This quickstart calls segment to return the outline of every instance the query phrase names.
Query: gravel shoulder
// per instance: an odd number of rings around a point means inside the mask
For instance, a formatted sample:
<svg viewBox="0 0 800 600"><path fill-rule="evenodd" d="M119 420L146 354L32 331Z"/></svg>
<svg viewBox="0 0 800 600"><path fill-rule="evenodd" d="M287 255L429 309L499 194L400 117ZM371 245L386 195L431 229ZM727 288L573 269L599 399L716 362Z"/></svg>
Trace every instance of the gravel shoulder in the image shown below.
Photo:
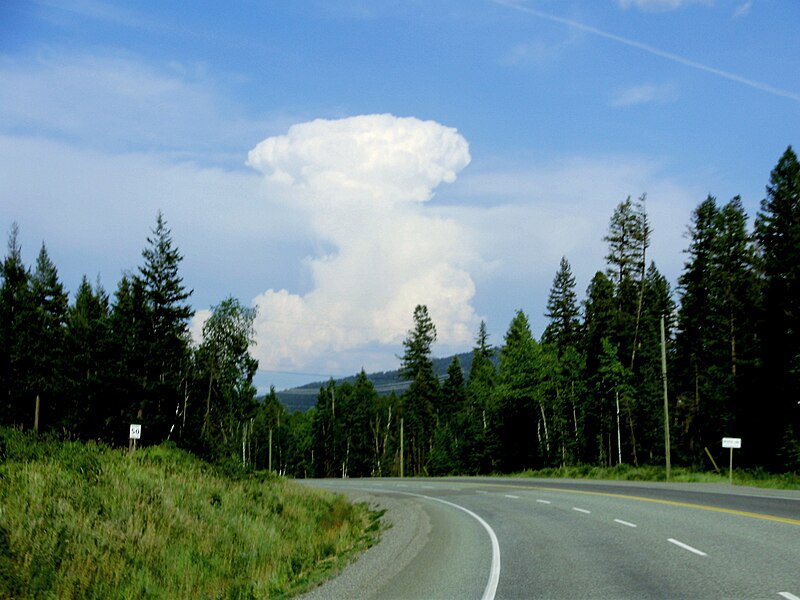
<svg viewBox="0 0 800 600"><path fill-rule="evenodd" d="M334 578L298 597L302 600L343 599L375 597L380 589L405 568L428 542L431 529L431 520L419 503L411 499L377 496L361 490L346 491L337 489L338 493L344 493L353 502L366 503L374 510L385 510L382 519L384 526L379 542L359 556Z"/></svg>

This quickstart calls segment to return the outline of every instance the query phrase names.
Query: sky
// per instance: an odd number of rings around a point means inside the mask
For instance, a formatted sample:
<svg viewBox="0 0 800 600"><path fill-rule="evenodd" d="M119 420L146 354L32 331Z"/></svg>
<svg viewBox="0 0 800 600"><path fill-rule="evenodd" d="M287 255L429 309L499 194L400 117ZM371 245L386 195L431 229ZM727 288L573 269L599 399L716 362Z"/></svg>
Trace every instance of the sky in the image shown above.
<svg viewBox="0 0 800 600"><path fill-rule="evenodd" d="M336 377L397 368L416 304L426 304L437 330L436 357L471 350L482 319L492 342L499 345L517 309L526 312L537 339L546 325L547 296L562 255L570 262L581 300L595 271L604 270L608 221L619 202L644 195L653 233L649 256L674 287L683 267L691 211L710 194L723 203L740 194L752 223L774 166L787 146L800 143L800 4L794 0L326 0L210 2L83 0L0 1L0 226L5 236L17 222L24 260L32 267L43 242L71 299L84 275L112 294L124 273L135 273L160 210L183 257L180 268L195 314L190 327L197 340L211 308L229 296L257 309L253 355L260 361L256 382L261 393Z"/></svg>

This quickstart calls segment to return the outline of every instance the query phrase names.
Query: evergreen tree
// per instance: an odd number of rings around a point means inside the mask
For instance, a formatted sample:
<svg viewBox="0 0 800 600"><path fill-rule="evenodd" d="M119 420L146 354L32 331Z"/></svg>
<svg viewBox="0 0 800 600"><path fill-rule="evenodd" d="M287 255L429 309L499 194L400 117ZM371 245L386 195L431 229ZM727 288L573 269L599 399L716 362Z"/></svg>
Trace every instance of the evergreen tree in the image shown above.
<svg viewBox="0 0 800 600"><path fill-rule="evenodd" d="M439 403L437 407L436 422L431 460L431 473L435 475L442 475L451 474L459 470L460 445L462 441L458 421L466 406L466 389L464 376L458 356L454 356L447 370L447 377L442 385Z"/></svg>
<svg viewBox="0 0 800 600"><path fill-rule="evenodd" d="M763 284L763 306L761 332L763 346L762 403L757 412L760 422L764 424L757 443L764 450L763 463L769 467L800 468L800 405L796 402L800 394L800 260L800 164L794 150L789 146L771 173L770 182L755 222L755 236L757 240Z"/></svg>
<svg viewBox="0 0 800 600"><path fill-rule="evenodd" d="M185 396L184 389L189 368L189 343L188 322L193 313L191 307L184 302L191 296L191 290L187 291L178 272L182 256L173 244L171 234L160 211L151 237L147 238L148 245L143 251L144 264L139 270L139 278L143 283L149 318L149 358L141 409L152 439L158 440L165 439L175 424L175 415Z"/></svg>
<svg viewBox="0 0 800 600"><path fill-rule="evenodd" d="M129 428L130 423L143 424L142 406L148 382L148 366L151 360L150 318L143 281L136 277L124 275L118 284L111 310L109 321L110 328L108 357L110 363L107 379L109 391L107 402L107 430L115 445L127 445ZM154 439L155 435L146 428L143 432L143 439Z"/></svg>
<svg viewBox="0 0 800 600"><path fill-rule="evenodd" d="M38 417L41 428L53 428L60 424L66 408L63 404L65 323L68 304L68 297L58 277L57 269L47 253L46 246L42 244L31 280L31 292L34 310L33 326L28 343L31 358L27 375L28 400L34 406L39 405L39 413Z"/></svg>
<svg viewBox="0 0 800 600"><path fill-rule="evenodd" d="M33 427L33 414L35 407L28 394L28 383L32 360L29 343L33 334L32 324L35 318L35 309L30 287L31 273L22 260L18 226L15 222L11 228L8 241L8 252L2 263L2 285L0 291L0 347L2 352L0 374L2 385L0 404L0 423L28 428Z"/></svg>
<svg viewBox="0 0 800 600"><path fill-rule="evenodd" d="M689 461L700 462L705 460L704 448L719 444L720 437L741 434L740 428L747 426L742 413L749 385L744 377L751 379L755 366L757 347L754 313L758 304L757 285L753 269L754 252L746 230L746 217L739 198L734 198L720 210L714 198L710 196L694 210L690 230L689 259L679 280L681 299L676 340L675 377L678 404L676 414L681 424L681 449Z"/></svg>
<svg viewBox="0 0 800 600"><path fill-rule="evenodd" d="M499 449L497 435L497 413L495 401L495 390L497 375L494 360L495 351L488 342L488 335L485 322L481 321L472 355L470 371L466 386L466 405L459 418L462 435L459 464L464 472L473 474L490 473L493 469L493 460Z"/></svg>
<svg viewBox="0 0 800 600"><path fill-rule="evenodd" d="M401 375L412 382L403 396L403 411L405 439L405 447L408 459L406 463L411 473L418 474L426 474L428 457L432 442L435 409L439 393L439 383L434 371L431 356L431 347L436 339L436 329L428 313L427 306L417 305L413 314L414 326L403 343L405 349L401 365Z"/></svg>
<svg viewBox="0 0 800 600"><path fill-rule="evenodd" d="M341 412L343 422L342 427L344 438L343 461L345 465L343 470L346 477L366 477L374 474L373 455L371 444L371 425L373 421L377 403L377 393L372 382L368 378L363 368L358 374Z"/></svg>
<svg viewBox="0 0 800 600"><path fill-rule="evenodd" d="M611 432L614 406L609 403L608 395L604 392L601 366L607 351L605 347L615 336L616 310L613 283L603 272L598 271L588 285L584 307L584 327L583 352L586 363L586 373L585 378L586 392L582 414L583 424L580 445L580 462L607 464L610 456L608 449Z"/></svg>
<svg viewBox="0 0 800 600"><path fill-rule="evenodd" d="M548 298L546 316L550 319L542 337L542 343L554 344L560 355L567 346L575 346L579 339L579 312L575 290L576 282L566 257L562 257L559 269L555 276Z"/></svg>
<svg viewBox="0 0 800 600"><path fill-rule="evenodd" d="M109 297L99 284L93 289L84 275L76 293L74 304L68 309L66 331L66 345L68 360L67 377L69 384L64 391L67 398L67 408L63 424L65 428L85 439L100 439L113 444L114 436L108 427L114 416L109 399L113 393L109 384L109 374L112 370L110 340Z"/></svg>
<svg viewBox="0 0 800 600"><path fill-rule="evenodd" d="M537 363L539 347L532 335L527 317L522 311L518 309L504 338L504 345L500 353L500 373L498 390L499 432L500 449L498 460L502 470L509 472L535 468L540 465L540 442L547 443L548 432L542 430L543 423L538 414Z"/></svg>
<svg viewBox="0 0 800 600"><path fill-rule="evenodd" d="M655 263L651 262L646 274L644 285L643 305L636 364L632 374L636 400L632 406L634 422L637 428L634 437L637 444L636 455L641 462L661 464L664 458L664 412L662 364L661 355L661 321L664 317L666 341L671 339L675 306L668 281L656 268Z"/></svg>

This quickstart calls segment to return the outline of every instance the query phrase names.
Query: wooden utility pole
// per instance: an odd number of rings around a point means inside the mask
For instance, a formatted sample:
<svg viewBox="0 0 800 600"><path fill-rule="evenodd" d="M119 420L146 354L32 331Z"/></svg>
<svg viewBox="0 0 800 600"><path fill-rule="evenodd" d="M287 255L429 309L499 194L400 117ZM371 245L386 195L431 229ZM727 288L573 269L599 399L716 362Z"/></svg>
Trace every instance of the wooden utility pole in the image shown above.
<svg viewBox="0 0 800 600"><path fill-rule="evenodd" d="M268 471L271 472L272 470L272 442L273 430L270 426L269 433L269 441L268 464ZM313 461L313 449L312 451L312 463Z"/></svg>
<svg viewBox="0 0 800 600"><path fill-rule="evenodd" d="M400 477L403 478L404 476L404 420L402 417L400 420Z"/></svg>
<svg viewBox="0 0 800 600"><path fill-rule="evenodd" d="M671 457L669 423L668 398L667 375L666 350L665 331L665 320L662 315L660 323L661 343L662 367L663 393L664 397L664 424L665 446L666 474L666 480L669 481L671 474Z"/></svg>

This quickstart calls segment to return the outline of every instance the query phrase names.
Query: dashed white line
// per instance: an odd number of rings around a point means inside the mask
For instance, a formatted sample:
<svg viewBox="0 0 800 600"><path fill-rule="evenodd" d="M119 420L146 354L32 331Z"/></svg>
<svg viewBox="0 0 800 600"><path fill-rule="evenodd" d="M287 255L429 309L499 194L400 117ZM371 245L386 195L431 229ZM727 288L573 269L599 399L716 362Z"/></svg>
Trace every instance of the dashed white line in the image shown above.
<svg viewBox="0 0 800 600"><path fill-rule="evenodd" d="M781 596L787 600L800 600L800 597L788 592L779 592L780 597Z"/></svg>
<svg viewBox="0 0 800 600"><path fill-rule="evenodd" d="M704 552L686 544L675 539L669 537L668 541L684 549L694 553L700 556L706 556L708 555Z"/></svg>
<svg viewBox="0 0 800 600"><path fill-rule="evenodd" d="M508 494L503 495L507 498L515 499L519 499L519 496Z"/></svg>
<svg viewBox="0 0 800 600"><path fill-rule="evenodd" d="M636 528L638 526L635 524L630 522L615 518L614 521L615 522L632 528Z"/></svg>
<svg viewBox="0 0 800 600"><path fill-rule="evenodd" d="M579 512L586 514L590 514L592 512L590 511L582 508L574 507L573 506L573 510Z"/></svg>
<svg viewBox="0 0 800 600"><path fill-rule="evenodd" d="M536 501L537 503L546 504L551 504L551 501L541 499L537 499Z"/></svg>

